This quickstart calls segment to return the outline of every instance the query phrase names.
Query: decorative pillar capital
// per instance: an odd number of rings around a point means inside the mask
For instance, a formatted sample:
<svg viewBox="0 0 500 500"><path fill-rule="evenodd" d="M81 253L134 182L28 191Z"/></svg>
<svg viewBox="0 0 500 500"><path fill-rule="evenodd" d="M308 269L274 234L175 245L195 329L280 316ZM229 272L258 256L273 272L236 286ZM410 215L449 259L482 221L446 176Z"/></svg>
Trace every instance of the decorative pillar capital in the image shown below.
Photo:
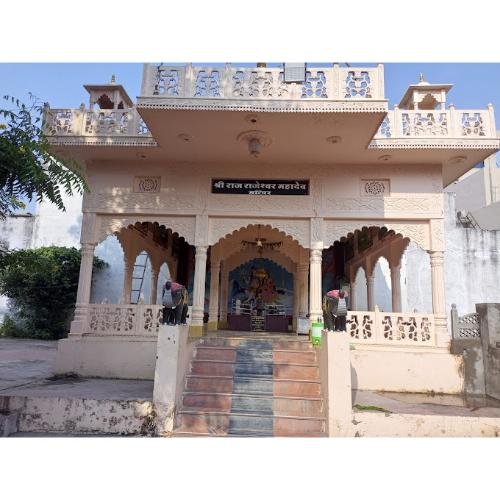
<svg viewBox="0 0 500 500"><path fill-rule="evenodd" d="M442 251L428 251L428 252L430 256L430 261L431 267L442 267L444 262L444 252Z"/></svg>
<svg viewBox="0 0 500 500"><path fill-rule="evenodd" d="M196 248L195 259L199 259L201 258L206 259L207 255L208 246L207 246L202 245L194 247Z"/></svg>
<svg viewBox="0 0 500 500"><path fill-rule="evenodd" d="M318 248L311 248L310 253L310 262L313 263L321 263L322 259L322 249Z"/></svg>

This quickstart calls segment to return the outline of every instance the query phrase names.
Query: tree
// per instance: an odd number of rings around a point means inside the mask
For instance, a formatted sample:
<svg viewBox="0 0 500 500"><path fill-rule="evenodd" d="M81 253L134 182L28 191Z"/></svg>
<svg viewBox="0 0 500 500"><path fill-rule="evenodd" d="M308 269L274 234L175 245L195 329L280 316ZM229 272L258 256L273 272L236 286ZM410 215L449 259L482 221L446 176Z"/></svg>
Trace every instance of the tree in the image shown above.
<svg viewBox="0 0 500 500"><path fill-rule="evenodd" d="M75 248L71 248L51 246L34 249L8 251L0 256L0 294L7 295L13 313L5 319L0 328L0 335L46 339L58 339L66 336L76 300L78 286L81 252ZM101 269L108 264L94 256L94 269Z"/></svg>
<svg viewBox="0 0 500 500"><path fill-rule="evenodd" d="M3 96L13 109L0 109L0 218L4 218L14 210L25 206L23 199L35 199L39 202L46 199L53 203L61 210L65 210L61 194L61 188L67 194L82 193L88 188L83 176L83 171L76 161L63 158L55 154L43 132L42 125L43 105L30 93L31 104L28 106L11 96Z"/></svg>

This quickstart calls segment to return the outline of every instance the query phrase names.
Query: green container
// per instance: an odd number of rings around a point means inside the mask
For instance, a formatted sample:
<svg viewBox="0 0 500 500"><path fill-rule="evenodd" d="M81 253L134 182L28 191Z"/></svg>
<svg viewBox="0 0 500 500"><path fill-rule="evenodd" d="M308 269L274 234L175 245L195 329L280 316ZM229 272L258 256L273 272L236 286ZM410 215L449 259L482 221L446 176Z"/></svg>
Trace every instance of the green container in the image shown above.
<svg viewBox="0 0 500 500"><path fill-rule="evenodd" d="M319 322L313 322L311 326L311 341L313 345L321 345L322 335L322 331L324 328L324 324Z"/></svg>

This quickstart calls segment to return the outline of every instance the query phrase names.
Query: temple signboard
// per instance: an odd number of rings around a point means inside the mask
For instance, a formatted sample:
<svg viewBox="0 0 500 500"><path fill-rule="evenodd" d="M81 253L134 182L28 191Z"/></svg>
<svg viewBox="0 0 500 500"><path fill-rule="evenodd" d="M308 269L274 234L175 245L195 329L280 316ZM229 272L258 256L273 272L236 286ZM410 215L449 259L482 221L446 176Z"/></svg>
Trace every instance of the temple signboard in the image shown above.
<svg viewBox="0 0 500 500"><path fill-rule="evenodd" d="M212 179L212 185L211 192L214 194L236 194L259 195L309 195L309 180L272 180L268 179L262 180L236 179Z"/></svg>

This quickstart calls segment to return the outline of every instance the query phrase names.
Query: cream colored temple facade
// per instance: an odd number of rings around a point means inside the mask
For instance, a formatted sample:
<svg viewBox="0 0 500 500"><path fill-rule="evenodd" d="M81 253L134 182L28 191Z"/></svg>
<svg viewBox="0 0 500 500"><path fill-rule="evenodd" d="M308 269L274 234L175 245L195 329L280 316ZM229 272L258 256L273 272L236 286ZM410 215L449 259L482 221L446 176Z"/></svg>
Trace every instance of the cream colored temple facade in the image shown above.
<svg viewBox="0 0 500 500"><path fill-rule="evenodd" d="M153 379L161 305L157 304L159 268L166 262L171 276L187 285L186 262L194 260L189 333L193 336L228 327L233 310L228 298L229 272L256 257L269 259L293 274L293 309L289 313L292 332L303 319L314 320L322 315L322 259L328 249L341 247L344 257L339 272L354 299L359 268L365 272L367 305L362 311L352 299L348 316L348 332L352 346L353 387L377 390L458 393L464 388L460 357L449 354L450 330L447 320L443 271L443 188L499 149L493 109L459 110L445 102L451 85L421 82L409 86L399 105L390 110L384 95L384 66L360 68L333 66L236 67L162 66L144 65L141 93L134 104L120 84L87 85L91 106L74 109L46 109L46 129L57 151L83 161L91 191L83 197L82 260L75 316L68 338L59 342L57 371L91 376ZM120 304L91 304L90 297L94 247L112 234L117 237L124 251L124 282ZM400 259L410 241L427 251L430 258L432 311L401 311ZM380 257L388 259L391 279L392 311L379 311L374 297L374 267ZM141 303L132 303L132 278L137 255L147 251L151 264L151 294ZM207 270L211 274L207 308L205 302Z"/></svg>

